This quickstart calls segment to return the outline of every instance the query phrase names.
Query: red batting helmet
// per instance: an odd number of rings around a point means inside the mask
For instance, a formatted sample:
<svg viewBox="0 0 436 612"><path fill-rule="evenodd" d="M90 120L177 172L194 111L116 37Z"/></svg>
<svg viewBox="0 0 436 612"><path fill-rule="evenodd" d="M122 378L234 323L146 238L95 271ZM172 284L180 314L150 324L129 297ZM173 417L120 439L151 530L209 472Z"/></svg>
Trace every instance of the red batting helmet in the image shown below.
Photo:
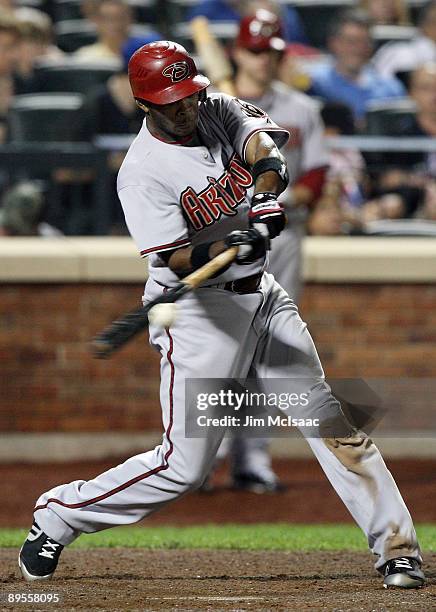
<svg viewBox="0 0 436 612"><path fill-rule="evenodd" d="M132 56L128 65L128 73L133 96L158 105L168 104L189 96L206 88L210 83L208 78L198 73L194 62L183 46L171 41L158 41L141 46Z"/></svg>
<svg viewBox="0 0 436 612"><path fill-rule="evenodd" d="M282 29L280 19L273 13L264 9L259 9L253 14L245 16L240 23L240 27L236 42L236 46L255 51L265 51L271 49L279 51L283 51L286 45L282 37Z"/></svg>

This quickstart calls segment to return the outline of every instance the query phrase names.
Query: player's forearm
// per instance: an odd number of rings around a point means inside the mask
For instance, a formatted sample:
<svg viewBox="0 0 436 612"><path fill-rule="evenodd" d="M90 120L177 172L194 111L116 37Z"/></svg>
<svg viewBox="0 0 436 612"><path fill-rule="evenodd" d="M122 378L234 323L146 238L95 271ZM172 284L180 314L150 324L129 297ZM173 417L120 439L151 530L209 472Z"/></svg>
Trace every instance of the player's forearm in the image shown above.
<svg viewBox="0 0 436 612"><path fill-rule="evenodd" d="M175 251L171 254L167 260L168 267L176 274L181 277L193 271L194 267L192 260L193 247L189 246ZM227 249L223 240L210 243L208 250L208 255L209 259L212 259L222 252L223 252Z"/></svg>
<svg viewBox="0 0 436 612"><path fill-rule="evenodd" d="M268 192L274 193L278 195L283 191L283 184L280 178L275 171L270 171L262 174L257 180L255 184L254 194Z"/></svg>
<svg viewBox="0 0 436 612"><path fill-rule="evenodd" d="M272 139L269 135L263 132L259 132L250 138L246 151L246 160L252 168L258 161L269 158L272 159L274 158L286 163L282 155ZM265 192L270 192L280 194L284 188L284 183L277 172L273 171L267 171L259 175L255 182L254 194Z"/></svg>

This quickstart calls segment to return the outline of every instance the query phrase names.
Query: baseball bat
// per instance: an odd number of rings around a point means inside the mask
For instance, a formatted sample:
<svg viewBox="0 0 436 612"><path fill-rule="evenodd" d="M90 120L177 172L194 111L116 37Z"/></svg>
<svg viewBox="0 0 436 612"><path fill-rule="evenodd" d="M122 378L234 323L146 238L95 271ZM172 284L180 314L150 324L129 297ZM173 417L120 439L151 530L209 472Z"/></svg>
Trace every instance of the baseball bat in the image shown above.
<svg viewBox="0 0 436 612"><path fill-rule="evenodd" d="M208 19L202 16L194 18L191 22L191 27L192 35L197 53L201 59L205 71L214 86L221 91L234 96L236 92L232 80L233 72L231 64L225 51L221 44L216 38L210 28Z"/></svg>
<svg viewBox="0 0 436 612"><path fill-rule="evenodd" d="M173 288L140 308L127 313L112 323L95 337L92 341L91 346L94 356L98 358L107 358L148 326L148 314L152 308L158 304L175 302L210 278L234 260L238 252L238 247L234 246L219 254L205 265L188 275Z"/></svg>

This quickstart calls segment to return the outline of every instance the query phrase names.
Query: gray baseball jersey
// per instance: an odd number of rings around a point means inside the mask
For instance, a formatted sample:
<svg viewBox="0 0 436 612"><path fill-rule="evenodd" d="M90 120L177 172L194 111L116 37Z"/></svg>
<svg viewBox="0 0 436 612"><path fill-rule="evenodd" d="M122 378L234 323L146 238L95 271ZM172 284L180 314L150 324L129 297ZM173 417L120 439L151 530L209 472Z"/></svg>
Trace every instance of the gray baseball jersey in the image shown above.
<svg viewBox="0 0 436 612"><path fill-rule="evenodd" d="M160 252L184 246L223 239L231 230L248 228L247 215L253 190L252 177L244 160L247 143L252 135L260 131L268 132L279 147L288 141L288 132L277 126L267 115L255 106L223 94L212 94L200 105L198 130L203 146L187 147L163 142L150 134L145 123L129 150L119 172L117 189L129 230L143 256L148 256L150 277L168 286L179 281L178 277L167 267L159 256ZM262 259L248 266L232 265L226 272L205 284L227 281L259 272L265 263Z"/></svg>

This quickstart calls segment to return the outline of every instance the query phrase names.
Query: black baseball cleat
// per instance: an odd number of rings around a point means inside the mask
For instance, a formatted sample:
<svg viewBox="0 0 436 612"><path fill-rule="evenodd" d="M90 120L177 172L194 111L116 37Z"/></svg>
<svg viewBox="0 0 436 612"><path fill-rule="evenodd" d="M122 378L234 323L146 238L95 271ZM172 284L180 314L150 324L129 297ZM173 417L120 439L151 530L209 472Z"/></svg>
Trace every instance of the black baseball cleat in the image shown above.
<svg viewBox="0 0 436 612"><path fill-rule="evenodd" d="M399 588L421 588L425 583L425 577L420 564L416 559L408 557L400 557L388 561L384 570L384 580L383 584L384 588L396 587Z"/></svg>
<svg viewBox="0 0 436 612"><path fill-rule="evenodd" d="M26 581L31 581L42 580L51 578L56 569L61 552L64 547L45 534L35 521L33 523L31 529L19 553L18 563L23 577Z"/></svg>
<svg viewBox="0 0 436 612"><path fill-rule="evenodd" d="M243 473L235 475L233 479L232 488L235 490L248 491L260 494L269 493L280 493L286 491L286 486L274 477L265 477L259 474L249 472L251 473Z"/></svg>

